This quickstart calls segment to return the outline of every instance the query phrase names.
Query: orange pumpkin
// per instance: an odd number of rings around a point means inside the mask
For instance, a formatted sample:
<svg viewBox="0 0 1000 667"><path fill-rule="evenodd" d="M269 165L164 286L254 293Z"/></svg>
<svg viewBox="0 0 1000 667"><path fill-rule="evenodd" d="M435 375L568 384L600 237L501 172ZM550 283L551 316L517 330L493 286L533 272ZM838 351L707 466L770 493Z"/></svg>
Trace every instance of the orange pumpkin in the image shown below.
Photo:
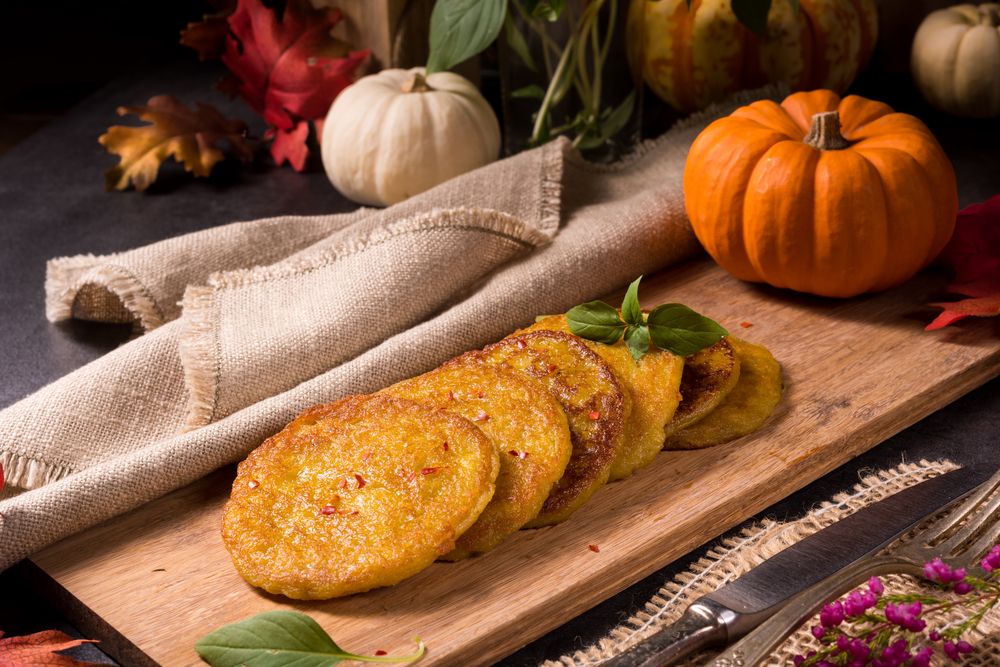
<svg viewBox="0 0 1000 667"><path fill-rule="evenodd" d="M759 38L738 21L727 0L634 0L630 6L631 55L642 60L644 78L657 95L676 108L686 111L700 109L738 90L760 86L768 82L785 82L795 90L826 88L844 91L872 54L878 28L875 0L800 0L798 12L789 0L773 0L769 11L766 35Z"/></svg>
<svg viewBox="0 0 1000 667"><path fill-rule="evenodd" d="M853 95L842 99L832 91L820 90L789 95L780 105L769 100L756 101L712 123L695 139L687 159L684 176L685 204L694 232L707 251L721 266L738 278L825 296L844 297L885 289L905 281L935 258L952 234L957 210L957 193L953 167L928 128L918 118L894 111L885 104Z"/></svg>

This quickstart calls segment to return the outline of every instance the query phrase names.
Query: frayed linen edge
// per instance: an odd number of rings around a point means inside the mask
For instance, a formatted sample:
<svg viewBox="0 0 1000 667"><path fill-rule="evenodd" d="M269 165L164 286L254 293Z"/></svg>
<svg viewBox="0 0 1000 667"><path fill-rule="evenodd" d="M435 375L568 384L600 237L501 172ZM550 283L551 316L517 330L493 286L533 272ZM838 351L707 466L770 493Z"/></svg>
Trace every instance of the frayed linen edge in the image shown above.
<svg viewBox="0 0 1000 667"><path fill-rule="evenodd" d="M188 407L184 428L185 432L207 425L214 419L219 384L215 319L216 301L215 289L210 286L189 286L184 293L182 316L183 325L179 340L179 351L188 398Z"/></svg>
<svg viewBox="0 0 1000 667"><path fill-rule="evenodd" d="M144 331L149 331L162 325L165 320L144 284L126 268L108 262L115 256L78 255L73 257L63 257L49 260L46 267L45 291L46 295L46 316L49 321L54 322L80 317L80 313L74 312L77 296L83 287L90 285L106 290L116 296L127 311L131 313ZM85 316L80 319L93 319Z"/></svg>

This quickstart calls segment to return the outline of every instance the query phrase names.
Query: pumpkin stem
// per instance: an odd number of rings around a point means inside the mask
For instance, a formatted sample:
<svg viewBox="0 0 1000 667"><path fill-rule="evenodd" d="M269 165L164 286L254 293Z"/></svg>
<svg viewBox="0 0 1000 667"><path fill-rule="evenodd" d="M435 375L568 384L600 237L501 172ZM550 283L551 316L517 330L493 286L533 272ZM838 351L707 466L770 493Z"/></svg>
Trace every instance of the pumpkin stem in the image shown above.
<svg viewBox="0 0 1000 667"><path fill-rule="evenodd" d="M813 114L811 125L808 133L803 140L804 143L821 150L836 150L843 149L850 145L841 133L839 111L830 111Z"/></svg>
<svg viewBox="0 0 1000 667"><path fill-rule="evenodd" d="M412 74L402 86L402 91L407 93L418 92L426 92L433 89L428 84L424 75L420 71L410 73Z"/></svg>
<svg viewBox="0 0 1000 667"><path fill-rule="evenodd" d="M979 5L978 9L980 16L980 24L990 27L996 27L1000 26L1000 10L993 6Z"/></svg>

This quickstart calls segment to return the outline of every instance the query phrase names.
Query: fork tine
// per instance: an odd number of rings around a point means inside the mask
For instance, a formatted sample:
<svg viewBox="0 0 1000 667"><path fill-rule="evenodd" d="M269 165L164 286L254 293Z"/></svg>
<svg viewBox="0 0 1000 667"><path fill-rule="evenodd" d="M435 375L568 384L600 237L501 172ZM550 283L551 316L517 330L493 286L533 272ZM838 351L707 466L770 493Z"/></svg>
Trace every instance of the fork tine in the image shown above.
<svg viewBox="0 0 1000 667"><path fill-rule="evenodd" d="M1000 512L1000 492L991 498L982 508L977 508L970 512L967 521L952 535L939 546L939 551L944 555L958 554L965 550L965 546L970 540L974 539L984 526L994 521L998 512Z"/></svg>
<svg viewBox="0 0 1000 667"><path fill-rule="evenodd" d="M975 542L971 544L963 555L963 560L967 562L978 564L981 558L996 544L1000 541L1000 522L995 522L986 529L986 530Z"/></svg>
<svg viewBox="0 0 1000 667"><path fill-rule="evenodd" d="M926 540L932 544L946 535L960 525L963 520L967 518L992 494L1000 487L1000 468L990 479L971 492L962 503L950 511L947 516L934 524L927 533ZM964 535L967 526L963 526L961 530L946 539L940 546L947 552L952 552L960 544L968 539L967 535L959 540L959 535ZM967 523L974 524L974 518ZM979 527L984 522L979 522ZM973 526L973 532L977 526ZM996 507L992 511L996 511Z"/></svg>

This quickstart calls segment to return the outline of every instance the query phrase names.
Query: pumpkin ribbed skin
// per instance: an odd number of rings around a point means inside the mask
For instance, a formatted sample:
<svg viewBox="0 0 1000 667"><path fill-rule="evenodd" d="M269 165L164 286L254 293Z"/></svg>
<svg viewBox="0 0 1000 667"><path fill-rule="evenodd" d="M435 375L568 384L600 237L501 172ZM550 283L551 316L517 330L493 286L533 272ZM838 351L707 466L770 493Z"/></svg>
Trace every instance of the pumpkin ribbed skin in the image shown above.
<svg viewBox="0 0 1000 667"><path fill-rule="evenodd" d="M912 50L911 66L914 79L923 96L936 107L951 114L974 117L989 117L1000 116L1000 3L985 3L980 5L964 4L933 12L924 19L915 35Z"/></svg>
<svg viewBox="0 0 1000 667"><path fill-rule="evenodd" d="M641 11L643 75L656 94L676 108L687 111L703 108L735 91L759 86L769 82L783 82L798 90L825 88L844 91L871 56L877 34L877 15L874 0L800 0L800 9L796 13L788 0L773 0L768 17L767 37L759 38L737 21L729 0L691 0L689 9L686 0L634 0L630 10L634 16ZM631 24L638 26L640 21L632 19Z"/></svg>
<svg viewBox="0 0 1000 667"><path fill-rule="evenodd" d="M929 130L916 117L894 112L888 105L856 96L840 97L829 90L789 95L780 105L770 100L756 101L709 125L692 144L684 172L685 204L694 232L710 255L725 269L740 279L831 297L847 297L891 287L909 278L936 257L952 234L957 208L957 191L952 165ZM822 150L803 142L817 113L837 111L846 148Z"/></svg>

